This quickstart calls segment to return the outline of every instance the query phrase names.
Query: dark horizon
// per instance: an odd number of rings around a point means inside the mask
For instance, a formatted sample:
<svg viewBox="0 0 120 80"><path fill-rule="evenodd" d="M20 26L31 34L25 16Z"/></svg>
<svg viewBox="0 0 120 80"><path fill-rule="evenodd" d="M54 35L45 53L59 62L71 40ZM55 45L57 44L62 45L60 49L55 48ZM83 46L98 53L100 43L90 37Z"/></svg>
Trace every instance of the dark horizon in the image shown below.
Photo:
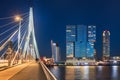
<svg viewBox="0 0 120 80"><path fill-rule="evenodd" d="M94 0L57 0L59 1L53 0L52 1L46 0L34 0L33 4L29 2L31 0L22 0L18 1L14 0L7 1L9 0L3 0L5 1L1 1L0 9L2 12L0 13L0 17L12 16L12 15L28 12L29 10L30 5L33 5L34 13L35 26L36 36L37 41L39 49L40 55L43 56L51 57L51 48L50 41L53 40L53 41L58 43L61 49L62 56L63 54L62 58L65 59L66 45L66 40L65 36L66 32L65 33L66 27L66 25L95 25L97 29L97 34L96 44L97 54L100 59L102 55L102 32L105 30L109 30L111 34L110 38L111 44L111 56L120 56L120 45L119 47L120 43L119 44L120 39L119 35L120 33L119 28L120 30L120 14L120 8L119 10L120 5L120 1L116 0L102 0L98 1Z"/></svg>

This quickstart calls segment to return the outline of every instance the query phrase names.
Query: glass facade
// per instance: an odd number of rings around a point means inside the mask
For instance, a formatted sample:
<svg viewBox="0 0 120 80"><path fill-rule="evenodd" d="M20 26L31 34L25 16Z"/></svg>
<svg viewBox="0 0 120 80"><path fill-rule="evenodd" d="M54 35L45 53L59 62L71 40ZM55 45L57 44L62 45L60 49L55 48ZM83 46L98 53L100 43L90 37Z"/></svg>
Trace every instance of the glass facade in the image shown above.
<svg viewBox="0 0 120 80"><path fill-rule="evenodd" d="M59 47L57 43L54 43L51 39L51 43L52 53L52 57L54 60L54 62L56 62L60 61L60 51Z"/></svg>
<svg viewBox="0 0 120 80"><path fill-rule="evenodd" d="M94 45L93 47L89 41L87 44L87 58L94 58L94 51L95 53Z"/></svg>
<svg viewBox="0 0 120 80"><path fill-rule="evenodd" d="M75 57L76 58L81 58L86 57L86 53L87 41L87 26L81 25L76 25L78 26L72 25L70 25L66 27L66 54L67 58L71 57L71 58Z"/></svg>
<svg viewBox="0 0 120 80"><path fill-rule="evenodd" d="M76 26L72 25L71 26L67 26L66 29L66 41L69 42L75 42L76 40Z"/></svg>
<svg viewBox="0 0 120 80"><path fill-rule="evenodd" d="M96 42L96 26L88 26L88 41L90 42L94 42L92 43Z"/></svg>
<svg viewBox="0 0 120 80"><path fill-rule="evenodd" d="M67 42L66 47L67 58L73 58L74 56L74 43L70 42Z"/></svg>
<svg viewBox="0 0 120 80"><path fill-rule="evenodd" d="M103 32L103 57L110 57L110 32L106 30L106 31Z"/></svg>
<svg viewBox="0 0 120 80"><path fill-rule="evenodd" d="M94 44L96 41L96 26L88 26L88 37L87 50L87 57L90 58L94 58L94 53L95 51Z"/></svg>
<svg viewBox="0 0 120 80"><path fill-rule="evenodd" d="M56 51L57 51L56 48L56 43L53 43L52 45L53 49L52 56L54 57L51 57L55 60L53 61L56 62L56 54L57 56Z"/></svg>
<svg viewBox="0 0 120 80"><path fill-rule="evenodd" d="M81 58L86 57L86 53L87 39L87 26L82 25L78 25L76 28L76 37L77 39L75 43L75 57Z"/></svg>
<svg viewBox="0 0 120 80"><path fill-rule="evenodd" d="M75 47L74 49L74 44L76 40L76 26L74 25L68 25L66 28L66 54L67 58L73 58L74 56L74 51Z"/></svg>
<svg viewBox="0 0 120 80"><path fill-rule="evenodd" d="M94 58L94 56L95 50L94 45L96 41L96 26L88 26L88 27L84 25L70 25L66 27L66 54L67 58L71 57L71 58L75 57L76 58L81 58L79 59L84 58Z"/></svg>

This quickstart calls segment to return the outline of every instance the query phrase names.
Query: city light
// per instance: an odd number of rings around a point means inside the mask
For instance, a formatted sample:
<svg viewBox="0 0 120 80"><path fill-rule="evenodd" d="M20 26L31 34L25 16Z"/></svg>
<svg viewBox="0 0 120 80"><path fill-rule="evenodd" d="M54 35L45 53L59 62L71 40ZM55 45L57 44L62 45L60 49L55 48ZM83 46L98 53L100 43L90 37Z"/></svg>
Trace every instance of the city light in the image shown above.
<svg viewBox="0 0 120 80"><path fill-rule="evenodd" d="M101 1L85 1L79 0L65 1L65 0L50 2L37 0L38 5L35 8L34 4L37 1L31 0L27 0L28 6L25 6L25 3L20 0L17 2L14 0L10 2L6 0L1 0L0 27L0 80L40 80L38 79L45 80L120 80L120 52L119 48L120 46L119 39L120 41L119 33L120 27L119 20L120 14L119 16L120 9L119 11L120 4L117 0L117 2L100 0ZM21 14L10 15L15 12L17 8L17 12L21 12ZM29 11L26 9L30 6L34 6L34 8L30 7Z"/></svg>
<svg viewBox="0 0 120 80"><path fill-rule="evenodd" d="M117 63L117 61L112 62L115 63Z"/></svg>
<svg viewBox="0 0 120 80"><path fill-rule="evenodd" d="M18 22L22 20L21 16L20 15L16 15L14 19L17 23Z"/></svg>

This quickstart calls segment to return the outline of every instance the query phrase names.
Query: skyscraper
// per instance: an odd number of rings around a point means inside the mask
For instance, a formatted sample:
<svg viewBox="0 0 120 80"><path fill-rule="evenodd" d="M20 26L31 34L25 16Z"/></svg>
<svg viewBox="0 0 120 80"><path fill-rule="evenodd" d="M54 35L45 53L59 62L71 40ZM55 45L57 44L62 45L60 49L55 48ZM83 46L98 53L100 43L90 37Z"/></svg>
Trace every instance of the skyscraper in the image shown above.
<svg viewBox="0 0 120 80"><path fill-rule="evenodd" d="M60 48L57 42L56 44L56 57L55 61L58 62L60 61Z"/></svg>
<svg viewBox="0 0 120 80"><path fill-rule="evenodd" d="M104 61L105 59L109 59L110 55L110 32L106 30L103 32L103 57Z"/></svg>
<svg viewBox="0 0 120 80"><path fill-rule="evenodd" d="M51 43L52 53L52 57L54 60L54 62L56 62L60 61L60 49L58 45L58 43L54 43L51 39Z"/></svg>
<svg viewBox="0 0 120 80"><path fill-rule="evenodd" d="M67 25L66 28L66 55L67 59L72 58L82 59L87 58L94 59L94 55L95 51L94 45L96 41L96 26L88 26L88 27L85 25Z"/></svg>
<svg viewBox="0 0 120 80"><path fill-rule="evenodd" d="M73 58L75 53L75 48L76 34L76 26L74 25L68 25L66 28L66 57L69 58Z"/></svg>
<svg viewBox="0 0 120 80"><path fill-rule="evenodd" d="M77 25L76 28L76 35L75 48L75 57L78 58L86 58L87 56L86 55L87 41L87 26L83 25Z"/></svg>
<svg viewBox="0 0 120 80"><path fill-rule="evenodd" d="M66 54L67 58L75 58L73 57L78 58L82 58L86 57L86 53L87 41L87 26L83 25L68 25L66 28Z"/></svg>
<svg viewBox="0 0 120 80"><path fill-rule="evenodd" d="M87 49L87 57L90 58L94 58L94 56L95 50L94 45L96 41L96 26L88 26L88 36Z"/></svg>

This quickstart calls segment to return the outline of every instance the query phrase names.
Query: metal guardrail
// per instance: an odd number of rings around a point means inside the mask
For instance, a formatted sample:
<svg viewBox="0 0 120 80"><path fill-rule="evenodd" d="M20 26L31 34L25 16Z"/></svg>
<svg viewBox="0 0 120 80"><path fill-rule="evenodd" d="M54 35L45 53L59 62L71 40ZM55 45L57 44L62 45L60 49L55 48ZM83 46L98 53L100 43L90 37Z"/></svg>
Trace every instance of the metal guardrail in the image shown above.
<svg viewBox="0 0 120 80"><path fill-rule="evenodd" d="M58 80L56 78L50 71L44 64L45 63L40 62L44 72L47 78L47 80Z"/></svg>

